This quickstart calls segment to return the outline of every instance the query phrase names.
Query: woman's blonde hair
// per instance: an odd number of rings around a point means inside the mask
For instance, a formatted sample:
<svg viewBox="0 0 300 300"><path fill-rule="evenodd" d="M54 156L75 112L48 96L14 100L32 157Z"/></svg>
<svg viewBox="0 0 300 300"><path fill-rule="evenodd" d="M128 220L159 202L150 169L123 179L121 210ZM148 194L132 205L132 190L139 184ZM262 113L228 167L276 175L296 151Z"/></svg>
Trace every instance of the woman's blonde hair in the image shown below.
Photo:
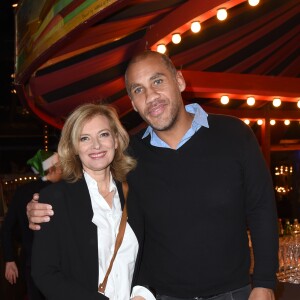
<svg viewBox="0 0 300 300"><path fill-rule="evenodd" d="M110 166L111 172L114 179L121 182L126 180L126 174L136 167L136 160L126 153L129 143L129 135L120 122L116 110L111 106L100 104L84 104L75 109L67 119L63 127L58 147L58 152L62 171L62 175L64 179L70 182L75 182L83 176L82 164L79 158L77 150L82 129L86 122L99 115L106 117L108 120L114 136L118 141L118 146L116 150L114 158Z"/></svg>

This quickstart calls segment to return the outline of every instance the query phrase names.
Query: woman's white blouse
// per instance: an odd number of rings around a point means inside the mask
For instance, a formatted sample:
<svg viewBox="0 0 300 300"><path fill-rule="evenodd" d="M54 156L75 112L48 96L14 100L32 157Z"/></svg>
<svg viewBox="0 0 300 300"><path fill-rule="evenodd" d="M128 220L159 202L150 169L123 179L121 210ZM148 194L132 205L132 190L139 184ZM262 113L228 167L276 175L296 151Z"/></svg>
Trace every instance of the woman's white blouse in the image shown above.
<svg viewBox="0 0 300 300"><path fill-rule="evenodd" d="M115 190L112 207L111 209L108 204L98 191L97 182L85 172L84 174L88 187L91 199L92 207L94 215L92 221L97 226L98 238L99 279L99 285L103 280L109 265L110 261L114 251L114 248L122 213L120 200L116 185L111 176L110 185L110 191ZM133 231L128 223L127 223L123 241L115 259L106 287L105 294L110 300L126 300L130 299L130 290L134 269L135 262L138 250L138 241Z"/></svg>

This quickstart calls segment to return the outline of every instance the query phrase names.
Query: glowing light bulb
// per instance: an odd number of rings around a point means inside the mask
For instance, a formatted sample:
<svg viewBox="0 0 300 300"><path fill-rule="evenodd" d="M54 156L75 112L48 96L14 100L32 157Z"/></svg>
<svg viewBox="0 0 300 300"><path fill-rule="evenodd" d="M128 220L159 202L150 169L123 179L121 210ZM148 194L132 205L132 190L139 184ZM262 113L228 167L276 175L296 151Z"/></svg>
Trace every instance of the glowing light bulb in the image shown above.
<svg viewBox="0 0 300 300"><path fill-rule="evenodd" d="M221 100L220 98L221 103L225 105L229 103L229 97L226 95L221 96Z"/></svg>
<svg viewBox="0 0 300 300"><path fill-rule="evenodd" d="M248 125L250 124L250 121L247 119L246 120L245 118L244 123Z"/></svg>
<svg viewBox="0 0 300 300"><path fill-rule="evenodd" d="M163 44L159 44L157 47L157 52L164 54L166 51L167 50L165 45Z"/></svg>
<svg viewBox="0 0 300 300"><path fill-rule="evenodd" d="M227 10L225 8L221 8L217 10L217 16L218 20L222 21L226 19L228 14L227 15Z"/></svg>
<svg viewBox="0 0 300 300"><path fill-rule="evenodd" d="M201 25L199 21L194 21L193 23L192 21L191 27L191 31L194 33L198 33L201 29Z"/></svg>
<svg viewBox="0 0 300 300"><path fill-rule="evenodd" d="M271 121L270 119L270 125L272 125L272 126L276 124L276 121L272 119Z"/></svg>
<svg viewBox="0 0 300 300"><path fill-rule="evenodd" d="M281 101L280 98L277 98L273 99L273 106L275 107L279 107L281 105Z"/></svg>
<svg viewBox="0 0 300 300"><path fill-rule="evenodd" d="M181 41L181 35L178 33L176 33L172 35L172 42L175 44L179 44Z"/></svg>
<svg viewBox="0 0 300 300"><path fill-rule="evenodd" d="M259 4L260 0L248 0L249 5L251 6L255 6Z"/></svg>
<svg viewBox="0 0 300 300"><path fill-rule="evenodd" d="M263 120L259 119L258 121L257 119L257 124L260 125L264 124L263 123Z"/></svg>
<svg viewBox="0 0 300 300"><path fill-rule="evenodd" d="M285 120L284 123L286 126L290 125L290 120Z"/></svg>
<svg viewBox="0 0 300 300"><path fill-rule="evenodd" d="M300 99L297 103L297 107L300 108Z"/></svg>
<svg viewBox="0 0 300 300"><path fill-rule="evenodd" d="M247 99L247 103L249 106L253 106L255 103L255 98L253 97L248 97Z"/></svg>

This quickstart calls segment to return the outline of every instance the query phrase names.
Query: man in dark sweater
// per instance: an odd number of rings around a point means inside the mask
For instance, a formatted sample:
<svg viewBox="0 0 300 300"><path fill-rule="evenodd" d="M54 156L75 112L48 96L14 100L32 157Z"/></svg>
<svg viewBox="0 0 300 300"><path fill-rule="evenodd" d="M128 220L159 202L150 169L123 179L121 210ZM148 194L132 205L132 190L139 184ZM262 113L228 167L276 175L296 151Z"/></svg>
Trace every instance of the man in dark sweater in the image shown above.
<svg viewBox="0 0 300 300"><path fill-rule="evenodd" d="M36 287L31 276L31 252L33 240L33 231L29 229L28 219L26 215L26 206L33 194L39 191L53 182L59 181L61 177L61 171L58 165L58 154L50 151L39 150L27 163L32 168L39 178L38 180L29 182L17 188L11 201L4 219L2 230L2 236L3 252L5 264L5 277L11 284L15 284L20 273L23 270L26 281L28 300L38 300L45 299ZM16 255L14 247L14 230L16 226L20 230L21 236L21 268L18 268L16 261Z"/></svg>
<svg viewBox="0 0 300 300"><path fill-rule="evenodd" d="M206 114L198 104L184 106L181 93L185 88L184 78L167 57L156 52L147 51L131 59L125 75L126 87L134 108L149 125L147 129L132 138L131 148L138 161L138 168L129 175L128 214L140 244L133 285L137 286L142 285L149 287L158 299L167 300L185 299L244 300L248 299L273 300L276 279L278 244L276 208L271 177L255 137L250 128L237 118L219 115ZM53 212L51 208L41 204L31 203L28 207L28 212L31 222L41 222L48 221ZM248 227L251 232L255 263L252 281L249 274L250 258L247 234ZM31 228L36 229L40 227L32 223ZM134 286L132 297L136 296Z"/></svg>

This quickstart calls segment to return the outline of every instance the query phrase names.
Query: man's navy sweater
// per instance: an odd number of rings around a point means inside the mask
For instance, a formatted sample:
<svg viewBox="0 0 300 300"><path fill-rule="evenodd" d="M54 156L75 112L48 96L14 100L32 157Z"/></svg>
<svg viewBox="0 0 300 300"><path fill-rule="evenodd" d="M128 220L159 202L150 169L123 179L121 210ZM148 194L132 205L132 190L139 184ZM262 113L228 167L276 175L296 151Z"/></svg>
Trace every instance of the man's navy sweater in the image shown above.
<svg viewBox="0 0 300 300"><path fill-rule="evenodd" d="M139 253L133 285L149 285L161 294L178 297L208 296L226 292L247 285L250 281L249 275L250 259L247 234L247 229L250 227L255 257L255 265L252 286L274 288L276 278L278 245L277 232L277 216L271 177L254 134L250 128L237 118L210 114L208 118L209 128L201 127L190 140L177 150L162 148L151 146L149 137L142 139L142 133L132 138L131 147L138 162L137 169L130 174L128 179L130 188L128 202L128 212L131 223L140 243Z"/></svg>

